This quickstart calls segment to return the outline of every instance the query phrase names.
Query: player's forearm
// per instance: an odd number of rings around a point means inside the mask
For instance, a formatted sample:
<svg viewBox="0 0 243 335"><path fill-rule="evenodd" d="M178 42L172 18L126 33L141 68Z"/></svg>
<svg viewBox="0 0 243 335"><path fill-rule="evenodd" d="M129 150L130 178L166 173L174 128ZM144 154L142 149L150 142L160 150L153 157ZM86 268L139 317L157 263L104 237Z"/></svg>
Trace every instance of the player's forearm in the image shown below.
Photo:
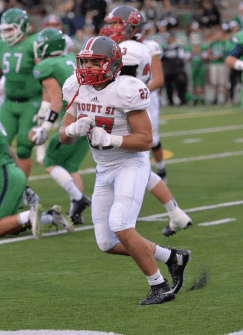
<svg viewBox="0 0 243 335"><path fill-rule="evenodd" d="M65 130L68 127L64 126L61 126L59 129L58 134L59 132L59 138L61 143L64 144L70 145L74 143L75 143L75 142L77 138L76 136L72 137L67 136Z"/></svg>
<svg viewBox="0 0 243 335"><path fill-rule="evenodd" d="M164 82L164 78L162 76L161 78L157 78L152 81L149 85L148 87L150 92L152 92L152 91L157 89L162 86L163 86Z"/></svg>
<svg viewBox="0 0 243 335"><path fill-rule="evenodd" d="M243 70L243 61L238 60L236 57L232 56L227 56L225 60L225 64L229 66L231 68L239 70Z"/></svg>
<svg viewBox="0 0 243 335"><path fill-rule="evenodd" d="M127 149L133 151L147 151L151 149L152 145L152 134L148 134L136 133L135 134L127 135L128 136L123 136L121 148L123 149Z"/></svg>

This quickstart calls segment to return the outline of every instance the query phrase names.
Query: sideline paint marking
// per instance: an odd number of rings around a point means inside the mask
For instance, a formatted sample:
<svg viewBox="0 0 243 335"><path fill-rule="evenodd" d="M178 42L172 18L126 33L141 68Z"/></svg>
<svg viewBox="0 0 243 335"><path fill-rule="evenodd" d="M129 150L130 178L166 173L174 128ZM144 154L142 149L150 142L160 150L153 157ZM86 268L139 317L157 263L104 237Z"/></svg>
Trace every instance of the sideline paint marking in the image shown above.
<svg viewBox="0 0 243 335"><path fill-rule="evenodd" d="M224 111L216 111L197 113L194 112L181 114L175 114L163 115L159 118L167 120L178 119L196 118L201 117L214 116L221 115L234 114L238 112L239 111L226 110Z"/></svg>
<svg viewBox="0 0 243 335"><path fill-rule="evenodd" d="M194 138L190 139L186 139L182 140L182 143L185 144L200 143L202 142L202 138Z"/></svg>
<svg viewBox="0 0 243 335"><path fill-rule="evenodd" d="M2 244L6 244L15 242L29 240L34 239L32 234L27 236L19 237L6 239L1 241L0 239L0 245ZM65 230L61 230L56 232L43 233L42 236L43 237L57 236L59 235L69 233ZM87 226L75 228L74 231L75 232L87 230L94 229L94 228L93 224L92 226Z"/></svg>
<svg viewBox="0 0 243 335"><path fill-rule="evenodd" d="M224 223L236 221L236 219L234 218L229 218L225 219L219 220L208 222L198 224L198 226L205 226L218 225Z"/></svg>
<svg viewBox="0 0 243 335"><path fill-rule="evenodd" d="M230 202L206 206L197 207L184 210L184 211L188 213L191 212L203 211L222 207L228 207L237 205L241 205L243 204L243 200L238 201ZM144 217L139 217L137 221L143 222L142 221L150 222L155 221L167 221L167 219L162 219L167 217L168 213L167 212L162 214L157 214ZM0 245L3 244L11 243L15 242L28 240L33 239L33 235L27 235L29 236L18 237L1 240L0 241ZM65 234L68 232L66 230L63 230L56 232L45 233L41 236L45 237L54 236ZM91 226L87 226L75 228L75 232L88 230L93 229L95 228L92 224Z"/></svg>
<svg viewBox="0 0 243 335"><path fill-rule="evenodd" d="M217 154L206 155L200 156L196 156L185 158L173 159L169 160L169 158L166 162L166 164L174 164L188 162L206 160L213 159L230 157L237 156L241 156L243 155L243 151L236 151L234 152L228 152ZM87 174L93 174L96 172L96 168L88 168L86 169L77 171L82 175ZM47 175L41 175L39 176L31 176L28 180L32 181L46 179L51 178Z"/></svg>
<svg viewBox="0 0 243 335"><path fill-rule="evenodd" d="M164 132L159 134L159 136L164 138L171 137L183 136L199 134L204 134L211 133L228 131L241 130L243 129L243 125L229 125L231 126L217 127L207 128L188 130L180 131L168 132Z"/></svg>

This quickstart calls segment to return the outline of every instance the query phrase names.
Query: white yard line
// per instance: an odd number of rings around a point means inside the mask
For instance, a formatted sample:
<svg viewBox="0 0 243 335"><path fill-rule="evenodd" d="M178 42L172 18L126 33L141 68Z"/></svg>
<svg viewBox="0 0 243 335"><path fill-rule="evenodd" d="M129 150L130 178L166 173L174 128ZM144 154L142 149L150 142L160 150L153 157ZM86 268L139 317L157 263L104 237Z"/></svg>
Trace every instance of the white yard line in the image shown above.
<svg viewBox="0 0 243 335"><path fill-rule="evenodd" d="M221 132L230 131L241 130L243 129L243 125L232 125L228 126L218 127L207 128L197 129L180 131L168 132L164 132L159 134L161 138L174 137L183 136L199 134L203 134Z"/></svg>
<svg viewBox="0 0 243 335"><path fill-rule="evenodd" d="M22 241L33 239L34 239L32 235L27 235L29 236L17 237L11 238L3 240L0 240L0 246L1 244L5 244L12 243ZM59 231L51 232L47 233L43 233L42 236L43 237L57 236L62 234L66 234L68 232L65 230L61 230ZM93 224L92 226L86 226L75 228L75 232L87 230L94 229L94 228Z"/></svg>
<svg viewBox="0 0 243 335"><path fill-rule="evenodd" d="M224 223L226 223L236 221L236 219L234 218L228 218L220 220L219 220L208 222L197 224L199 226L205 226L218 225Z"/></svg>
<svg viewBox="0 0 243 335"><path fill-rule="evenodd" d="M234 152L228 152L216 154L197 156L189 157L185 158L173 159L166 160L166 164L173 164L190 162L195 161L208 160L222 158L232 157L237 156L241 156L243 155L243 151L236 151ZM95 168L88 168L83 170L79 170L80 175L89 174L94 174L96 170ZM41 175L39 176L33 176L29 177L29 181L39 180L51 178L47 175Z"/></svg>
<svg viewBox="0 0 243 335"><path fill-rule="evenodd" d="M112 332L107 333L107 332L94 331L86 330L47 330L44 329L40 330L27 330L7 331L0 331L0 335L119 335Z"/></svg>
<svg viewBox="0 0 243 335"><path fill-rule="evenodd" d="M209 210L217 208L225 207L229 207L237 205L241 205L243 204L243 200L238 201L230 202L206 206L197 207L184 210L186 213L193 212ZM167 211L166 213L152 215L144 217L139 217L137 221L139 222L143 221L147 222L156 221L167 221L167 219L165 219L168 215ZM22 241L33 239L33 235L27 235L29 236L18 237L1 240L0 241L0 245ZM56 232L45 233L41 236L46 237L55 236L63 234L66 234L67 232L66 230L63 230ZM75 228L75 232L87 230L94 229L94 225L89 225L91 226L87 226ZM236 220L234 219L224 219L227 220ZM198 224L201 225L206 225L206 223L202 224ZM228 221L223 221L226 222L230 222ZM216 223L214 224L218 224L220 223Z"/></svg>
<svg viewBox="0 0 243 335"><path fill-rule="evenodd" d="M229 202L212 205L197 207L183 210L188 213L193 212L203 211L208 210L225 207L229 207L239 205L243 205L243 200L238 201L230 202ZM139 217L138 220L139 221L157 221L160 219L168 216L168 212L164 213L156 214L152 215L143 217ZM160 221L162 221L161 219Z"/></svg>

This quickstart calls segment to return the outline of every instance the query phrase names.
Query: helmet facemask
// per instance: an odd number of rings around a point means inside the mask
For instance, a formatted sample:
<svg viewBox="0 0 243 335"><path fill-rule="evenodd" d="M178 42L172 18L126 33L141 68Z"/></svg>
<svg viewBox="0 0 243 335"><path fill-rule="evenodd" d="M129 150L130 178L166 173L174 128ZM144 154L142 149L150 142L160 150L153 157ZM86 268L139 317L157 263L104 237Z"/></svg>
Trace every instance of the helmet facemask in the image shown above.
<svg viewBox="0 0 243 335"><path fill-rule="evenodd" d="M111 65L111 61L107 56L102 54L102 55L97 54L95 55L85 55L85 53L76 55L77 63L77 67L76 71L77 79L80 85L91 85L100 84L112 79L113 75L111 71L110 70ZM94 69L88 68L87 65L87 61L92 59L93 60L100 60L100 68Z"/></svg>
<svg viewBox="0 0 243 335"><path fill-rule="evenodd" d="M140 21L140 16L137 12L132 12L129 17L127 21L124 21L121 17L109 16L104 20L106 24L106 26L100 30L100 34L104 36L106 36L110 38L114 41L118 43L119 43L125 40L132 39L138 31L138 28L136 28L136 25L138 25ZM112 28L111 26L112 23Z"/></svg>
<svg viewBox="0 0 243 335"><path fill-rule="evenodd" d="M18 42L25 34L25 32L21 29L23 24L25 20L23 18L20 22L20 24L12 23L9 24L5 23L1 24L0 29L0 36L3 42L5 42L8 46L12 46ZM26 30L28 33L29 29L29 25ZM9 31L7 30L12 29Z"/></svg>

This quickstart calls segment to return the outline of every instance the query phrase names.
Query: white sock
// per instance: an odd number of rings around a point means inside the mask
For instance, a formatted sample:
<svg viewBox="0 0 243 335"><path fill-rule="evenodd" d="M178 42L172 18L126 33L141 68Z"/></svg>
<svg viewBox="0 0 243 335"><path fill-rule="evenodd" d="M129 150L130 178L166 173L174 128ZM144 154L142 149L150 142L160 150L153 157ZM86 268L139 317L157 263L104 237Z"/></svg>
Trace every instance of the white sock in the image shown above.
<svg viewBox="0 0 243 335"><path fill-rule="evenodd" d="M70 198L75 200L79 200L82 198L83 194L74 182L72 177L67 170L60 166L57 166L52 169L50 174L53 179L69 194Z"/></svg>
<svg viewBox="0 0 243 335"><path fill-rule="evenodd" d="M165 168L165 164L164 160L159 161L161 162L156 162L155 160L155 165L157 170L161 170Z"/></svg>
<svg viewBox="0 0 243 335"><path fill-rule="evenodd" d="M18 214L18 220L20 225L24 225L29 222L29 220L30 210L26 211L25 211Z"/></svg>
<svg viewBox="0 0 243 335"><path fill-rule="evenodd" d="M45 224L52 223L53 221L53 216L49 214L42 213L41 218L41 224Z"/></svg>
<svg viewBox="0 0 243 335"><path fill-rule="evenodd" d="M164 205L164 206L168 213L169 212L170 212L174 210L178 207L178 205L174 198L173 198L165 204Z"/></svg>
<svg viewBox="0 0 243 335"><path fill-rule="evenodd" d="M160 246L156 244L156 250L154 256L155 259L165 264L168 260L171 254L171 250Z"/></svg>
<svg viewBox="0 0 243 335"><path fill-rule="evenodd" d="M146 276L146 277L148 280L149 285L151 286L158 285L164 282L164 279L160 272L159 268L158 270L154 275L150 276Z"/></svg>

